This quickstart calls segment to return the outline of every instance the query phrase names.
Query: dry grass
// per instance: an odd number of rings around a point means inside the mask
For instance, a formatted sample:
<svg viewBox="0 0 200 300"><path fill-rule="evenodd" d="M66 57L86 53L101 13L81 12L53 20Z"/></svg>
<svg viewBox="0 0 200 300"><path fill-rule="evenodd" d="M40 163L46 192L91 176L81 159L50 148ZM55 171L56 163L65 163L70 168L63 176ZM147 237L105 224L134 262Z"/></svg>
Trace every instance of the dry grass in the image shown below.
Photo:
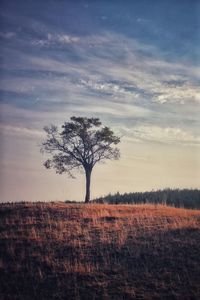
<svg viewBox="0 0 200 300"><path fill-rule="evenodd" d="M200 211L172 208L159 205L108 205L92 204L88 205L55 203L36 204L1 204L0 209L1 217L0 221L1 231L0 251L1 255L0 264L1 278L0 299L82 299L170 299L200 299Z"/></svg>

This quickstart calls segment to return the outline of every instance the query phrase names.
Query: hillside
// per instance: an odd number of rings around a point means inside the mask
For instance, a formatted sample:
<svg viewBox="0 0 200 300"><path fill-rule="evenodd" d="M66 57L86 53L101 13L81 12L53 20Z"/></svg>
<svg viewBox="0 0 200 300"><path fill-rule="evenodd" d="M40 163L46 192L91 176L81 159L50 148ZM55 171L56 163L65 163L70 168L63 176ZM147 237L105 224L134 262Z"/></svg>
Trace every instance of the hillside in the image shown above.
<svg viewBox="0 0 200 300"><path fill-rule="evenodd" d="M88 205L56 203L39 203L27 204L0 204L0 249L1 257L0 264L1 276L0 299L12 300L19 299L114 299L153 299L177 299L181 300L192 299L200 299L200 210L189 210L158 205L120 205L92 204Z"/></svg>

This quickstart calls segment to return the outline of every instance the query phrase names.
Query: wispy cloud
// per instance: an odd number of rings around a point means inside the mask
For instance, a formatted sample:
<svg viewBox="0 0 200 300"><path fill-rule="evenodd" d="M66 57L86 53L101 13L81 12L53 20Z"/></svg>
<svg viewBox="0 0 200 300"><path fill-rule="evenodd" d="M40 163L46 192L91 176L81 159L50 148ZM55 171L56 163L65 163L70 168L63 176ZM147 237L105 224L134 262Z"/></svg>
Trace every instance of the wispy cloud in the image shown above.
<svg viewBox="0 0 200 300"><path fill-rule="evenodd" d="M8 31L4 31L6 32L0 32L0 36L1 38L8 39L9 40L10 39L14 39L12 38L16 37L16 33L14 32Z"/></svg>
<svg viewBox="0 0 200 300"><path fill-rule="evenodd" d="M177 144L195 146L200 146L200 135L196 136L191 132L187 131L184 131L184 130L180 128L166 127L162 127L150 125L151 126L143 125L139 125L132 128L123 128L122 131L124 133L125 137L127 137L136 141L141 141L156 142L170 144Z"/></svg>
<svg viewBox="0 0 200 300"><path fill-rule="evenodd" d="M9 136L7 135L22 137L20 138L33 139L41 139L43 136L44 135L42 131L31 128L23 127L18 127L10 125L6 125L0 124L0 131L2 135L4 135Z"/></svg>
<svg viewBox="0 0 200 300"><path fill-rule="evenodd" d="M199 70L198 66L187 65L183 63L176 63L165 60L157 48L140 42L121 35L106 32L103 34L81 37L63 34L48 33L44 40L44 44L56 47L56 43L64 45L68 49L73 43L73 52L79 60L73 59L68 55L68 51L64 52L62 58L47 50L46 55L36 56L37 50L29 53L14 49L12 55L17 57L16 65L12 64L14 69L10 69L10 74L3 77L1 83L1 90L9 94L4 95L5 101L10 97L9 93L17 93L13 99L15 106L23 107L24 102L26 102L26 109L47 112L50 118L55 111L61 114L69 111L73 114L87 115L96 114L100 117L108 116L115 117L122 124L134 123L130 120L138 121L150 124L156 137L152 136L152 140L170 140L169 135L171 133L171 143L176 141L176 129L167 134L163 128L167 128L165 124L173 121L172 128L179 128L182 130L177 136L183 136L184 129L179 120L191 118L192 113L196 114L200 99L197 82ZM150 135L146 127L140 129L140 133L144 132L144 136ZM186 114L190 105L190 115ZM9 60L6 67L9 71Z"/></svg>
<svg viewBox="0 0 200 300"><path fill-rule="evenodd" d="M53 72L59 71L66 72L63 77L67 78L71 85L82 87L91 91L118 99L123 99L132 101L140 98L145 99L149 102L156 102L160 104L171 103L199 102L200 98L198 88L198 75L200 71L197 66L188 66L183 63L177 63L166 61L162 58L160 52L154 47L143 44L129 38L114 34L107 33L103 35L83 37L75 37L64 34L58 34L48 33L46 39L42 39L37 41L33 40L31 42L43 46L48 46L65 45L67 48L70 44L74 44L73 51L78 59L73 61L67 52L63 56L62 60L53 57L49 54L45 57L38 57L34 55L26 55L22 54L20 58L22 60L21 67L23 69L37 70ZM54 80L54 86L58 85L57 79L53 76L47 80ZM58 80L62 81L60 75ZM22 88L18 86L18 89Z"/></svg>
<svg viewBox="0 0 200 300"><path fill-rule="evenodd" d="M38 39L33 39L31 42L32 45L44 47L48 47L53 46L53 47L58 46L68 45L71 44L76 43L80 40L79 39L78 37L66 34L58 34L48 33L44 38Z"/></svg>

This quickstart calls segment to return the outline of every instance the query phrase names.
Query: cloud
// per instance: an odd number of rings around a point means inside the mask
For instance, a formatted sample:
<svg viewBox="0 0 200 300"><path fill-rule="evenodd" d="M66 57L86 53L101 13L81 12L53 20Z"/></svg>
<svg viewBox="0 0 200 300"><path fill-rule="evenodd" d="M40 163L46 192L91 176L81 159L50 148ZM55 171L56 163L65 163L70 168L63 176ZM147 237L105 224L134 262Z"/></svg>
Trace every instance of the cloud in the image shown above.
<svg viewBox="0 0 200 300"><path fill-rule="evenodd" d="M171 103L178 103L183 104L187 102L195 102L199 103L198 80L198 76L200 69L198 66L194 66L183 63L178 63L166 61L156 47L150 46L129 38L115 34L106 33L100 36L91 36L79 41L76 46L76 50L83 62L78 65L86 69L85 76L79 81L82 86L94 91L116 97L134 98L148 98L148 102L157 102L158 104Z"/></svg>
<svg viewBox="0 0 200 300"><path fill-rule="evenodd" d="M73 103L70 107L71 110L80 114L87 114L85 115L94 114L92 115L97 114L101 116L109 115L118 118L122 119L122 121L127 119L128 118L136 118L134 119L146 118L152 113L150 109L140 107L140 106L118 103L113 104L108 102L104 102L104 106L100 106L98 102L99 101L95 101L89 105L81 106L73 106Z"/></svg>
<svg viewBox="0 0 200 300"><path fill-rule="evenodd" d="M141 141L156 142L170 144L178 144L190 146L200 146L200 136L196 136L192 133L188 131L185 131L180 128L168 127L161 127L153 125L148 126L146 125L138 125L133 128L123 128L123 132L125 137L127 137L136 141Z"/></svg>
<svg viewBox="0 0 200 300"><path fill-rule="evenodd" d="M9 31L5 32L0 32L0 37L8 40L13 38L16 37L16 33L14 32Z"/></svg>
<svg viewBox="0 0 200 300"><path fill-rule="evenodd" d="M189 84L190 83L185 83L184 85L180 86L173 86L175 85L170 86L166 86L164 85L159 88L154 92L157 93L155 92L159 93L155 96L154 95L154 100L159 103L163 104L169 102L167 103L173 102L171 103L177 102L181 104L183 104L186 102L200 102L200 94L197 86Z"/></svg>
<svg viewBox="0 0 200 300"><path fill-rule="evenodd" d="M49 33L44 37L46 38L40 39L33 39L31 42L32 45L44 47L57 46L62 46L71 44L76 43L79 41L79 38L75 36L73 36L66 34L57 34Z"/></svg>
<svg viewBox="0 0 200 300"><path fill-rule="evenodd" d="M80 86L85 87L85 88L97 93L101 94L110 95L111 97L118 98L123 98L127 96L131 96L135 98L138 98L139 94L139 92L137 92L137 88L126 83L118 81L113 82L109 80L99 80L91 79L87 78L89 79L81 79L80 82Z"/></svg>
<svg viewBox="0 0 200 300"><path fill-rule="evenodd" d="M131 126L140 120L144 124L150 124L161 129L166 128L169 122L172 128L188 129L188 132L197 131L194 127L198 128L197 112L200 100L200 95L198 89L198 80L199 68L188 64L166 61L156 47L152 47L121 35L107 32L98 35L80 36L73 40L73 35L47 34L45 39L50 43L65 43L66 49L72 47L77 59L72 59L68 52L62 52L62 57L55 52L43 50L37 56L37 46L31 53L12 49L8 56L17 57L16 61L10 65L8 60L1 82L1 90L9 94L4 94L4 101L27 110L41 112L45 118L47 124L52 117L56 121L72 114L78 114L87 116L96 114L101 118L106 118L127 126L131 121ZM166 131L162 132L168 141ZM192 124L191 120L197 122Z"/></svg>
<svg viewBox="0 0 200 300"><path fill-rule="evenodd" d="M18 127L10 125L6 125L0 124L0 131L2 135L8 135L31 139L41 139L44 135L42 131L31 128L23 127Z"/></svg>
<svg viewBox="0 0 200 300"><path fill-rule="evenodd" d="M32 54L25 54L17 55L19 60L17 68L24 69L30 68L30 72L34 70L50 72L54 72L54 76L49 79L49 72L47 76L53 87L54 84L56 90L60 88L58 80L62 82L65 77L71 85L70 90L79 88L104 96L131 102L140 99L149 103L154 102L161 104L168 104L178 103L182 104L194 102L199 104L200 100L198 88L198 75L200 71L197 66L188 66L184 64L165 61L161 55L157 48L144 44L132 39L116 34L106 33L99 35L93 35L84 37L77 37L65 34L58 34L48 33L44 39L31 41L34 43L43 46L50 46L64 45L67 47L73 44L73 51L64 53L62 59L53 57L49 54L46 56L39 56ZM58 70L65 73L62 77L56 78L55 74ZM18 89L24 90L25 88L16 83ZM27 80L32 81L30 77ZM31 84L25 86L34 86ZM20 81L20 77L16 80Z"/></svg>

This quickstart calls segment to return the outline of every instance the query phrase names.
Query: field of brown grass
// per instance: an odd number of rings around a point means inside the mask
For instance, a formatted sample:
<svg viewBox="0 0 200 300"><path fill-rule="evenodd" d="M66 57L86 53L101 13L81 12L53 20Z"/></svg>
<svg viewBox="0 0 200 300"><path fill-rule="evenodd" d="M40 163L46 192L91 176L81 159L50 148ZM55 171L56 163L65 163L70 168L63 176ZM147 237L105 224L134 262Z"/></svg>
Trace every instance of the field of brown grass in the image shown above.
<svg viewBox="0 0 200 300"><path fill-rule="evenodd" d="M87 300L106 299L119 300L123 299L172 300L200 299L200 211L181 209L158 205L109 205L91 204L87 205L56 203L34 203L30 204L0 204L0 299L10 300L23 299L68 299Z"/></svg>

